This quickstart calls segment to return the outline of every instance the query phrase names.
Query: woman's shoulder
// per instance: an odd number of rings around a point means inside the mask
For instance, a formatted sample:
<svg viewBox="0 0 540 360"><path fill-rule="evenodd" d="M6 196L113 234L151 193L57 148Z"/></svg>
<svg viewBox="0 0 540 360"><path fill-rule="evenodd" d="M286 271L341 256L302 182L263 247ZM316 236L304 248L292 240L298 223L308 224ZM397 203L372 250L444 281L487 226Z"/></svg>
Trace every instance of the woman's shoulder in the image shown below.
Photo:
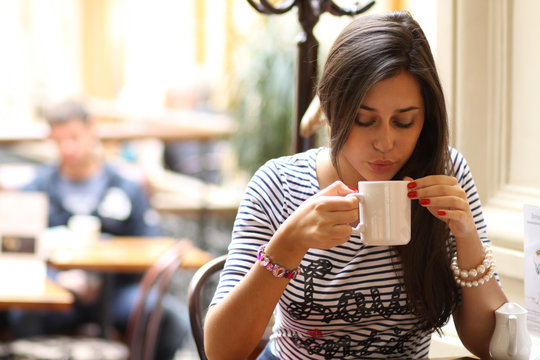
<svg viewBox="0 0 540 360"><path fill-rule="evenodd" d="M270 160L265 164L274 164L282 166L302 166L307 164L314 163L318 152L324 148L314 148L298 153L284 156L276 158Z"/></svg>
<svg viewBox="0 0 540 360"><path fill-rule="evenodd" d="M303 194L311 194L317 191L318 184L316 170L315 166L317 154L321 148L314 148L304 152L272 159L259 168L250 181L250 185L262 188L266 191L272 189L280 189L279 192L287 192L292 191L299 192Z"/></svg>
<svg viewBox="0 0 540 360"><path fill-rule="evenodd" d="M452 172L452 175L460 180L464 177L470 176L470 171L469 166L465 157L465 156L456 149L452 147L449 147L450 163L450 168Z"/></svg>
<svg viewBox="0 0 540 360"><path fill-rule="evenodd" d="M293 176L309 175L315 173L315 165L317 154L322 148L314 148L303 152L276 158L267 161L258 171L266 172L270 171L282 174L290 174Z"/></svg>
<svg viewBox="0 0 540 360"><path fill-rule="evenodd" d="M463 154L460 153L456 148L449 146L448 148L451 159L460 158L464 158Z"/></svg>

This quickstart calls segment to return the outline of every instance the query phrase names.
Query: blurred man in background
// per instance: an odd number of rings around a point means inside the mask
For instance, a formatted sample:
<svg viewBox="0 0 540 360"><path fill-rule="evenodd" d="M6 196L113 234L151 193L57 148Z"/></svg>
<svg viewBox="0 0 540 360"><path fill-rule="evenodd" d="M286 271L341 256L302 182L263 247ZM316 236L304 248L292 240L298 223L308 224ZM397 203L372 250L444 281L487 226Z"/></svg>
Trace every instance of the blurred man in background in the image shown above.
<svg viewBox="0 0 540 360"><path fill-rule="evenodd" d="M150 207L146 192L139 184L122 176L110 165L105 162L101 145L96 132L96 125L81 102L65 101L46 110L45 116L50 126L50 137L57 146L59 158L58 164L44 166L38 172L35 178L24 190L46 192L49 198L49 226L67 225L73 215L92 215L100 220L102 234L117 236L160 236L159 217ZM10 312L11 329L17 338L43 334L74 333L82 324L96 323L99 319L101 288L100 277L95 274L80 270L57 271L51 268L49 274L61 285L71 290L76 295L76 303L72 312L64 313ZM164 311L157 342L156 359L172 359L189 335L189 325L186 307L168 294L164 299ZM113 295L107 304L114 324L121 333L125 331L129 315L136 298L141 274L116 274L113 281L114 287Z"/></svg>

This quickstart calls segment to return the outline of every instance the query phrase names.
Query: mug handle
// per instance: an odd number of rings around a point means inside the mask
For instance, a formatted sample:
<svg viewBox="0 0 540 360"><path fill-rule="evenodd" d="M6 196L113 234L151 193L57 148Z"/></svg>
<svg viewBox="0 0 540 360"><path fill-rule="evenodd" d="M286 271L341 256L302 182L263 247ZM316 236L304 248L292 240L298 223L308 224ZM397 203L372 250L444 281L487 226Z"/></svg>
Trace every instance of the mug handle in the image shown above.
<svg viewBox="0 0 540 360"><path fill-rule="evenodd" d="M512 357L516 355L517 353L517 316L515 315L509 315L508 319L509 337L509 342L507 352L508 355Z"/></svg>
<svg viewBox="0 0 540 360"><path fill-rule="evenodd" d="M360 193L352 193L345 195L348 196L352 196L357 197L357 198L359 202L359 222L354 228L353 226L353 231L362 233L365 231L364 210L365 199L364 194Z"/></svg>

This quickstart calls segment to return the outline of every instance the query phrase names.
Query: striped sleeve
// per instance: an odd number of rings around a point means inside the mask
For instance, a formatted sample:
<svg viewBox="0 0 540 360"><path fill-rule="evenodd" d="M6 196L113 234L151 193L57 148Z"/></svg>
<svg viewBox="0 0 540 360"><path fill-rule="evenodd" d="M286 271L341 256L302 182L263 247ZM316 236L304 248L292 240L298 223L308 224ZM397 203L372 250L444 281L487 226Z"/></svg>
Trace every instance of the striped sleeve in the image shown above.
<svg viewBox="0 0 540 360"><path fill-rule="evenodd" d="M256 261L257 250L259 246L268 242L274 233L287 216L290 207L284 193L288 191L288 186L279 170L279 165L274 161L270 161L255 173L248 184L234 223L231 242L228 249L227 261L220 277L220 281L211 305L217 303L226 296L251 268Z"/></svg>

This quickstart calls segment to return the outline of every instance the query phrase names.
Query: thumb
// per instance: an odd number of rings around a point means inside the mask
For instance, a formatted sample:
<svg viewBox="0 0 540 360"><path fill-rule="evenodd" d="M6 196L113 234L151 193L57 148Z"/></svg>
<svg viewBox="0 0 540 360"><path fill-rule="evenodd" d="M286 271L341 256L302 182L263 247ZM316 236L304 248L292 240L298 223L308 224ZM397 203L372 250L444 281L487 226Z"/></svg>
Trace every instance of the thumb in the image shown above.
<svg viewBox="0 0 540 360"><path fill-rule="evenodd" d="M341 181L340 182L339 180L334 182L319 192L318 195L325 196L344 196L348 194L356 192L356 190L351 188L346 185Z"/></svg>
<svg viewBox="0 0 540 360"><path fill-rule="evenodd" d="M403 179L405 181L413 181L414 179L410 177L406 176L404 176Z"/></svg>

